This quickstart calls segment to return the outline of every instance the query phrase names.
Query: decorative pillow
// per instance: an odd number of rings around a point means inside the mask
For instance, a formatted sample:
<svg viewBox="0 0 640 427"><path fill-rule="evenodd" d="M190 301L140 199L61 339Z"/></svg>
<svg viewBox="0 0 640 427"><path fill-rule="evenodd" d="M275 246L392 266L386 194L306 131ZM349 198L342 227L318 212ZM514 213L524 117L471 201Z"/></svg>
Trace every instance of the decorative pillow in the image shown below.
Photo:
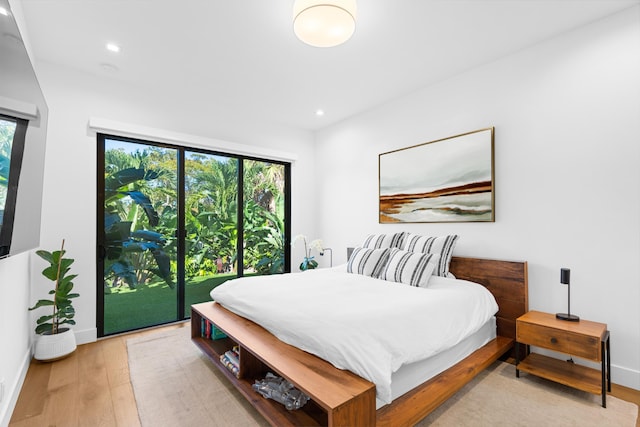
<svg viewBox="0 0 640 427"><path fill-rule="evenodd" d="M403 250L407 251L425 253L431 253L439 255L439 259L438 264L433 275L447 277L449 271L449 267L455 245L459 236L457 235L452 235L436 237L432 237L409 234L404 240Z"/></svg>
<svg viewBox="0 0 640 427"><path fill-rule="evenodd" d="M347 267L347 272L369 276L377 279L384 268L388 260L390 250L386 248L384 249L374 249L358 247L354 249L348 262Z"/></svg>
<svg viewBox="0 0 640 427"><path fill-rule="evenodd" d="M403 243L404 239L406 233L402 232L401 233L389 234L373 234L368 236L365 240L362 245L363 248L374 248L378 249L383 248L402 248Z"/></svg>
<svg viewBox="0 0 640 427"><path fill-rule="evenodd" d="M426 287L429 279L437 263L429 262L438 257L433 254L427 254L405 251L395 248L390 250L389 260L380 277L381 279L394 282L401 283L416 287Z"/></svg>

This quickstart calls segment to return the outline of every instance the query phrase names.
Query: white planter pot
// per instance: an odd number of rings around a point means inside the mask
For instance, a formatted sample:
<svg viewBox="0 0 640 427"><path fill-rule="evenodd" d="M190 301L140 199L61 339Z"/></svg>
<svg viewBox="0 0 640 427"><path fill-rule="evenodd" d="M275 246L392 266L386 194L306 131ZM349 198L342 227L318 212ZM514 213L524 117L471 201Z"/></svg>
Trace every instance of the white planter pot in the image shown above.
<svg viewBox="0 0 640 427"><path fill-rule="evenodd" d="M42 334L37 336L34 351L34 359L42 361L51 361L62 358L74 352L77 346L73 330L66 328L65 330L54 335L48 335Z"/></svg>

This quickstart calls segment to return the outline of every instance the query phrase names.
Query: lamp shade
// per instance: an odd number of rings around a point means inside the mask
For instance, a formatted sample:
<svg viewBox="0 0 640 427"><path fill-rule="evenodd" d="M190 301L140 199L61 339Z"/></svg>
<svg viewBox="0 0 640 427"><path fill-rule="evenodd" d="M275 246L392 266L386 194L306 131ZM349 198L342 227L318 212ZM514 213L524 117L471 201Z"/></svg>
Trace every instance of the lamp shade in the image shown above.
<svg viewBox="0 0 640 427"><path fill-rule="evenodd" d="M293 15L294 31L297 37L303 42L316 47L331 47L339 45L349 40L355 31L356 15L356 0L295 0L293 8Z"/></svg>

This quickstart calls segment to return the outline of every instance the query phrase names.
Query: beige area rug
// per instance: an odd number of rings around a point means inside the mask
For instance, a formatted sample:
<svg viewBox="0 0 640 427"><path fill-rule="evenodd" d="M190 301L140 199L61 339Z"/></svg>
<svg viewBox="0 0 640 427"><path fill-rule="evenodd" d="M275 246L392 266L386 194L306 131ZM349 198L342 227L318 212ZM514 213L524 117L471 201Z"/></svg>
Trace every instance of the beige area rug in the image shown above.
<svg viewBox="0 0 640 427"><path fill-rule="evenodd" d="M638 411L638 405L607 395L607 408L601 408L601 396L584 392L521 372L520 378L515 378L515 366L510 364L498 361L480 374L451 398L418 424L418 426L588 426L624 426L635 427Z"/></svg>
<svg viewBox="0 0 640 427"><path fill-rule="evenodd" d="M127 340L129 367L140 419L143 427L236 426L268 426L266 422L229 383L224 377L190 340L190 327L183 327ZM638 409L636 405L607 395L607 409L600 407L600 396L581 392L522 373L520 379L516 379L514 365L498 361L417 425L424 426L635 426Z"/></svg>
<svg viewBox="0 0 640 427"><path fill-rule="evenodd" d="M127 340L129 369L140 420L143 427L192 427L270 426L264 419L228 381L191 341L189 326Z"/></svg>

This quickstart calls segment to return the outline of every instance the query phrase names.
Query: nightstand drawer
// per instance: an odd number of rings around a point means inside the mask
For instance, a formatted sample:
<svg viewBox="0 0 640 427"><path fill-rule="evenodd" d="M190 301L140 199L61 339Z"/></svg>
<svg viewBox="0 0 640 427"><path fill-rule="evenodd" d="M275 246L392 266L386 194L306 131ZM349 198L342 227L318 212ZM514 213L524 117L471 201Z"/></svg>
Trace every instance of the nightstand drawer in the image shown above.
<svg viewBox="0 0 640 427"><path fill-rule="evenodd" d="M591 336L569 331L542 326L519 321L517 324L517 335L516 339L518 342L545 348L563 353L596 361L601 361L601 340L595 336Z"/></svg>

